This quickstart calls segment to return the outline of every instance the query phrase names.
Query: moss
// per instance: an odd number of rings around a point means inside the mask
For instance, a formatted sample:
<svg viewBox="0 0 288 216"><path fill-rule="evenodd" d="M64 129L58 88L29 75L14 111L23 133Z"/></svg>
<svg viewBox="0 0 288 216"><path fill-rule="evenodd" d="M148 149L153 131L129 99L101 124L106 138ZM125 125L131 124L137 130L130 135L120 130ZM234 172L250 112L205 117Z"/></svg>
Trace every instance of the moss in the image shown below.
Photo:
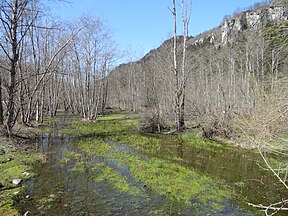
<svg viewBox="0 0 288 216"><path fill-rule="evenodd" d="M26 152L20 152L20 150L16 151L10 146L10 147L3 142L2 141L1 146L6 149L5 154L0 156L0 183L4 186L4 190L0 190L0 215L19 215L17 211L14 208L14 200L16 196L14 193L16 192L20 194L23 189L22 184L18 186L13 185L12 182L13 179L21 179L23 182L34 175L33 171L31 171L31 166L34 161L38 158L38 154L32 150L30 150L30 153ZM27 171L30 174L27 176L22 174Z"/></svg>
<svg viewBox="0 0 288 216"><path fill-rule="evenodd" d="M109 183L113 185L113 187L123 192L130 193L128 194L135 195L140 195L140 193L141 191L136 187L129 185L129 184L126 179L122 177L120 173L117 172L117 171L110 167L105 167L105 165L101 163L99 164L94 165L93 170L94 175L93 178L96 182L108 181Z"/></svg>
<svg viewBox="0 0 288 216"><path fill-rule="evenodd" d="M100 140L97 140L89 138L87 139L83 139L77 142L77 145L80 150L88 154L98 157L107 157L109 153L110 151L111 153L111 147L106 143Z"/></svg>
<svg viewBox="0 0 288 216"><path fill-rule="evenodd" d="M7 162L3 163L3 160L0 166L0 171L1 169L0 176L1 182L4 186L8 186L10 185L12 180L16 178L25 179L30 178L32 173L30 173L31 167L30 167L33 162L37 157L38 154L33 155L29 155L21 153L13 153L13 157L9 156L8 155ZM22 172L26 172L24 171L29 171L30 175L28 176L23 176ZM8 159L9 159L11 160L9 162Z"/></svg>
<svg viewBox="0 0 288 216"><path fill-rule="evenodd" d="M144 160L138 157L134 156L129 156L131 157L126 157L127 163L130 167L130 171L135 178L151 189L162 195L166 196L173 200L179 201L183 201L188 205L192 199L197 199L206 204L208 204L210 200L216 201L220 203L224 201L224 199L230 196L231 192L227 189L225 189L225 185L218 180L196 172L196 171L182 167L181 165L165 161L161 159L155 158L151 158L148 160Z"/></svg>
<svg viewBox="0 0 288 216"><path fill-rule="evenodd" d="M3 216L20 216L20 214L17 210L9 208L2 208L4 209L0 208L0 215Z"/></svg>
<svg viewBox="0 0 288 216"><path fill-rule="evenodd" d="M13 189L1 191L0 194L1 199L0 200L0 215L6 216L15 215L20 215L20 214L13 206L15 197L24 189L21 188L13 188Z"/></svg>
<svg viewBox="0 0 288 216"><path fill-rule="evenodd" d="M140 151L143 153L156 156L162 154L161 145L166 145L170 142L185 142L200 148L211 148L211 146L218 148L222 146L218 143L213 143L188 134L173 136L169 136L168 139L163 139L164 135L149 135L139 133L131 128L137 128L139 123L137 118L133 115L127 116L127 114L116 114L109 116L102 116L98 118L99 122L75 122L69 125L67 129L61 132L76 132L79 137L79 141L77 143L77 147L89 157L100 157L110 161L115 161L112 164L118 168L100 163L94 163L90 161L85 162L84 158L74 164L73 172L83 172L88 169L88 166L92 166L92 178L99 183L103 181L110 182L113 187L123 192L127 192L140 195L142 191L132 185L133 180L161 195L165 196L171 200L184 202L191 205L191 201L196 199L202 203L219 209L226 198L230 197L231 193L221 181L199 173L194 170L183 167L181 165L170 162L164 159L160 159L156 157L151 157L147 158L134 153L133 149ZM119 173L119 169L124 167L128 168L131 176L126 179L125 175ZM104 140L112 140L129 147L129 148L120 149L118 144L108 144ZM130 147L132 152L128 152ZM180 157L175 159L181 160Z"/></svg>

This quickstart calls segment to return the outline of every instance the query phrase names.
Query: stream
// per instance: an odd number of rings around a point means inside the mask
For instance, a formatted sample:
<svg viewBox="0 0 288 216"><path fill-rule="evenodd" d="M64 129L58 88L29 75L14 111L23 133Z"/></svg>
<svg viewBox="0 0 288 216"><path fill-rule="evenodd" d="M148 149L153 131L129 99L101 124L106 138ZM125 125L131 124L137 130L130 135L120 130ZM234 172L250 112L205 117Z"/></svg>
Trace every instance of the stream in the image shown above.
<svg viewBox="0 0 288 216"><path fill-rule="evenodd" d="M121 120L125 125L129 118L107 120L104 125L102 133L97 132L90 134L64 133L63 129L71 120L69 115L61 115L60 120L53 123L50 131L43 133L36 148L48 157L47 163L35 165L37 175L29 180L21 201L17 205L23 215L29 211L29 215L85 215L89 216L100 215L141 215L254 215L261 215L261 211L248 207L247 202L269 204L287 197L287 194L271 173L263 168L263 163L258 154L235 147L223 147L219 146L208 148L187 143L178 137L170 135L141 135L141 140L151 140L143 142L141 146L128 144L132 140L140 140L140 135L128 132L123 136L112 129L108 131L108 126L117 125ZM205 180L195 188L204 188L195 193L195 197L184 191L191 185L182 181L181 170L188 175L182 178L188 179L192 176L196 175ZM173 185L166 190L167 185L162 185L163 181L172 182L175 175L175 181L179 187L175 189ZM179 172L179 184L176 178ZM151 173L157 177L149 177ZM212 196L206 200L207 194ZM181 185L185 188L182 192Z"/></svg>

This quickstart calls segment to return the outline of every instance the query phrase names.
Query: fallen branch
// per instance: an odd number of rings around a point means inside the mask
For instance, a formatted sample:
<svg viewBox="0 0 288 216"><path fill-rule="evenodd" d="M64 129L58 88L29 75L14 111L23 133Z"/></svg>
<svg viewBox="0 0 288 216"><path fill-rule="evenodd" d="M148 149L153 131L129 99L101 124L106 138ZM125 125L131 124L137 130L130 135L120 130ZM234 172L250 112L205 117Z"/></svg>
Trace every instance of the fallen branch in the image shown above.
<svg viewBox="0 0 288 216"><path fill-rule="evenodd" d="M275 203L268 205L270 206L265 206L261 204L255 205L257 204L249 203L247 204L255 208L259 208L264 210L266 216L270 216L274 215L280 211L288 211L288 207L284 207L287 206L288 206L288 199ZM272 172L282 184L286 189L288 189L288 185L287 185L285 180L284 180L276 173L275 169L273 169L269 163L266 158L261 151L261 150L258 144L258 149L261 156L269 170L273 171ZM273 211L272 213L268 213L268 211Z"/></svg>
<svg viewBox="0 0 288 216"><path fill-rule="evenodd" d="M286 200L272 204L268 206L265 206L261 204L257 205L256 205L252 203L248 203L248 205L253 207L256 208L264 209L265 213L266 216L271 216L275 214L280 211L288 211L288 208L284 208L284 206L288 204L288 199ZM269 214L268 211L270 210L274 211L273 213ZM280 207L274 207L276 206L280 206L278 205L283 205Z"/></svg>
<svg viewBox="0 0 288 216"><path fill-rule="evenodd" d="M262 158L267 166L273 173L278 179L286 189L288 189L288 185L286 183L275 171L270 165L267 160L264 156L259 147L258 148L259 152Z"/></svg>

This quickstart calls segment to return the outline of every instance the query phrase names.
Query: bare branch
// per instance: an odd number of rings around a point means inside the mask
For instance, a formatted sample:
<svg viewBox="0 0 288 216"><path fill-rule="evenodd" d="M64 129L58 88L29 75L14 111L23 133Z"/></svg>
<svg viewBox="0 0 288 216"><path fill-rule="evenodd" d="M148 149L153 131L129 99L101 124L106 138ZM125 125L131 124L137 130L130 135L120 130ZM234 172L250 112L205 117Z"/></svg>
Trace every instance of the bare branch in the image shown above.
<svg viewBox="0 0 288 216"><path fill-rule="evenodd" d="M260 148L259 147L258 145L258 149L261 156L267 166L277 178L288 191L288 186L284 180L280 177L270 165L265 157L262 152Z"/></svg>
<svg viewBox="0 0 288 216"><path fill-rule="evenodd" d="M253 207L256 208L264 209L266 216L271 216L275 214L280 211L288 211L288 208L284 207L284 206L288 204L288 198L287 200L283 200L283 201L272 204L268 206L265 206L261 204L256 205L252 203L248 203L248 205ZM269 214L268 211L271 210L275 212ZM274 206L278 206L281 205L280 207L276 207Z"/></svg>

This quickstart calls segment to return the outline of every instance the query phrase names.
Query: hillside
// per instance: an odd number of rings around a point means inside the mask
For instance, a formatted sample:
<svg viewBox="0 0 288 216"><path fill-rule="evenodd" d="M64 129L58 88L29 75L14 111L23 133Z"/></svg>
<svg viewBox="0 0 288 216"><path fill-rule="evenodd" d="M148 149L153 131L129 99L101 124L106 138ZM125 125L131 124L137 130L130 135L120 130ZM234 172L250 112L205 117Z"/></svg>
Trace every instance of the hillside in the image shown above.
<svg viewBox="0 0 288 216"><path fill-rule="evenodd" d="M250 142L250 137L261 140L270 140L275 138L276 134L287 126L287 91L287 59L286 44L276 37L284 33L276 30L287 24L288 16L286 5L272 3L270 4L261 4L252 10L246 10L224 20L218 27L193 37L189 37L187 43L187 62L185 69L188 75L185 93L185 118L187 127L201 125L204 136L209 138L222 137L237 140L242 139L242 143ZM138 61L121 65L113 70L108 78L109 82L107 106L138 112L145 113L144 122L159 125L148 129L150 130L173 126L175 108L173 104L175 96L173 89L175 78L173 74L173 38L166 41L159 47L151 51ZM178 36L177 40L178 48L178 63L181 67L183 41L183 36ZM271 43L273 37L277 39L276 43Z"/></svg>

